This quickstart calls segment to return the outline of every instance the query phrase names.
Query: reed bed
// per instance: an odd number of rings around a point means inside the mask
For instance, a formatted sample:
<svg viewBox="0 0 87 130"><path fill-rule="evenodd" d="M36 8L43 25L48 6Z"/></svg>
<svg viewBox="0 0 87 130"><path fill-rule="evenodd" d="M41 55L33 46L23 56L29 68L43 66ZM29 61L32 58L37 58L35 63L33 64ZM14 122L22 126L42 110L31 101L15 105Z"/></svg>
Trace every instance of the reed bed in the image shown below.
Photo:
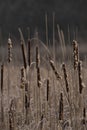
<svg viewBox="0 0 87 130"><path fill-rule="evenodd" d="M79 47L77 41L74 40L70 47L72 51L71 55L72 59L70 62L65 60L67 56L67 49L65 44L64 35L63 31L57 26L58 30L59 40L61 48L61 57L60 62L56 60L56 53L54 50L56 50L56 44L53 45L53 50L51 52L48 42L47 14L46 17L46 40L47 46L37 37L31 38L33 39L28 39L27 43L25 43L23 35L21 29L19 29L20 37L20 43L19 50L20 47L21 53L17 54L21 56L21 63L19 60L19 64L16 65L14 61L14 57L11 52L15 50L12 47L12 42L10 37L8 40L8 60L3 62L1 60L0 89L0 126L0 130L54 130L52 129L59 130L87 130L87 89L86 87L87 83L86 78L87 80L87 68L81 65L80 54L78 47ZM53 43L55 43L55 34L53 29ZM86 60L82 62L85 66L87 64ZM54 14L53 16L53 22L54 20ZM54 23L53 26L54 29Z"/></svg>

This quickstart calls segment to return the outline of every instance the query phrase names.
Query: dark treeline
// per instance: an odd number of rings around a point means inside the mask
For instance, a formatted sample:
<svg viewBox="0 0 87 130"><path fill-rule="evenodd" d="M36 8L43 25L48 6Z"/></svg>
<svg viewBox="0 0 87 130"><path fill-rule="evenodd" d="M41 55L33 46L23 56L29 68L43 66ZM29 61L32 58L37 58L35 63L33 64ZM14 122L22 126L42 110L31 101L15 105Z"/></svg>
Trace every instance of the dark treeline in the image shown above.
<svg viewBox="0 0 87 130"><path fill-rule="evenodd" d="M58 23L63 29L67 30L68 24L70 24L71 28L77 26L83 37L85 33L86 35L87 25L87 18L86 14L87 10L87 1L85 0L4 0L0 0L0 27L4 35L8 34L10 32L16 36L18 32L18 27L20 27L26 32L27 27L29 27L31 28L31 32L33 33L35 28L39 28L38 29L40 33L42 37L43 36L45 32L45 13L49 14L48 15L49 31L50 33L52 29L52 13L55 12L55 21L56 25Z"/></svg>

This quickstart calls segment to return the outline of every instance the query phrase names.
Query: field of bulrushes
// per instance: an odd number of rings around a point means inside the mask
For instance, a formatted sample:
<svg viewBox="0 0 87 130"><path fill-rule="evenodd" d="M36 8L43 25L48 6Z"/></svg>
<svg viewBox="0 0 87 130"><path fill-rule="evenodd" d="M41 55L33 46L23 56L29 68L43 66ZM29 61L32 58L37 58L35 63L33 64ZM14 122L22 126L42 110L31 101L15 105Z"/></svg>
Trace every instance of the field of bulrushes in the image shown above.
<svg viewBox="0 0 87 130"><path fill-rule="evenodd" d="M37 32L34 38L29 39L25 42L23 35L19 28L20 37L20 41L16 45L10 36L7 40L6 46L1 45L0 50L1 50L0 55L0 130L58 130L87 130L87 72L87 50L85 49L87 45L83 46L83 44L79 45L78 41L74 40L68 45L65 44L64 35L62 31L59 28L58 31L59 40L55 43L55 39L53 36L53 46L46 38L46 45L39 39Z"/></svg>

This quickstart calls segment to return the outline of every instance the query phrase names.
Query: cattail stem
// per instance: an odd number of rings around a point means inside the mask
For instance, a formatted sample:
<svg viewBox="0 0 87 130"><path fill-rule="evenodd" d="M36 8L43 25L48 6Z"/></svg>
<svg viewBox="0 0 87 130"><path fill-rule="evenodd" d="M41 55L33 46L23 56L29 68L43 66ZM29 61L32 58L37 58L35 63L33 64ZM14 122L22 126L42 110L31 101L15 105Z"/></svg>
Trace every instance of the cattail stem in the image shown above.
<svg viewBox="0 0 87 130"><path fill-rule="evenodd" d="M31 60L31 48L30 43L30 39L28 39L28 64L30 68Z"/></svg>

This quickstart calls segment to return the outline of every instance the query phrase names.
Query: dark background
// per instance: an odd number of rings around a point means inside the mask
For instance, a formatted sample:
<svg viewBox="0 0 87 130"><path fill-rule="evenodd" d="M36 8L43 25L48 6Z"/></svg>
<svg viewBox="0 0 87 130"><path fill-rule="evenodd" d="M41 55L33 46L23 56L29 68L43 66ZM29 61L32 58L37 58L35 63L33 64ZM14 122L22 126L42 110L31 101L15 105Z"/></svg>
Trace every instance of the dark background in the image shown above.
<svg viewBox="0 0 87 130"><path fill-rule="evenodd" d="M37 27L40 37L44 39L45 37L45 14L46 12L48 16L49 32L49 37L53 36L52 35L52 15L54 11L55 13L55 25L58 23L60 26L65 32L66 35L68 29L68 25L70 26L71 32L73 29L74 31L77 26L78 30L78 35L85 39L86 39L87 31L87 0L0 0L0 28L2 33L4 37L8 35L10 33L13 35L18 37L18 27L21 27L25 35L26 38L27 36L27 27L30 27L31 33L32 36L34 32ZM56 29L56 26L55 27Z"/></svg>

